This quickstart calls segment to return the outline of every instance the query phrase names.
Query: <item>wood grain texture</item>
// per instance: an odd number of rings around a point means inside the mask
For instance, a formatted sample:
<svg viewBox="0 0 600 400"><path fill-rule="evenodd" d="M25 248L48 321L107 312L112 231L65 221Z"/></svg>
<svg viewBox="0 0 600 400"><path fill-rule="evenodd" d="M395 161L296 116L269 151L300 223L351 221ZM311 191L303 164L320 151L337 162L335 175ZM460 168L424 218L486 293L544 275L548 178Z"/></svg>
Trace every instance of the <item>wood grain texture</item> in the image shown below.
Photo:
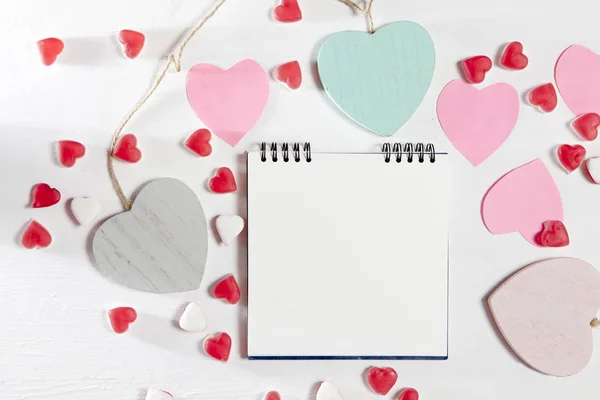
<svg viewBox="0 0 600 400"><path fill-rule="evenodd" d="M106 221L97 231L93 240L93 251L97 266L101 273L119 283L131 288L149 292L166 293L194 290L199 287L204 271L208 248L207 225L202 206L192 190L183 183L174 179L166 178L153 181L145 186L138 195L130 212L122 213Z"/></svg>
<svg viewBox="0 0 600 400"><path fill-rule="evenodd" d="M561 376L569 376L580 372L588 363L592 355L593 345L593 337L590 322L596 315L600 307L600 273L591 265L584 261L572 258L556 258L535 263L514 274L492 293L488 300L493 317L499 329L509 345L522 360L533 368L548 375Z"/></svg>

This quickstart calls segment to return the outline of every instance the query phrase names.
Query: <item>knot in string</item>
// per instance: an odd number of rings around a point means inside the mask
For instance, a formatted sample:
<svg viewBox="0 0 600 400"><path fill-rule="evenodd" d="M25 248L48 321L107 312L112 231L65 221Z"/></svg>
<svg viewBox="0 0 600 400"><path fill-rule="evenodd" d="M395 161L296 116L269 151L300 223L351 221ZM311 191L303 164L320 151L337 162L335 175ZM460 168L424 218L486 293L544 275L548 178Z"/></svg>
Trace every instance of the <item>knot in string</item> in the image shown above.
<svg viewBox="0 0 600 400"><path fill-rule="evenodd" d="M369 32L374 34L375 30L371 12L372 5L374 0L365 0L365 6L361 8L358 4L351 0L338 0L349 6L356 12L362 15L365 15L367 19Z"/></svg>

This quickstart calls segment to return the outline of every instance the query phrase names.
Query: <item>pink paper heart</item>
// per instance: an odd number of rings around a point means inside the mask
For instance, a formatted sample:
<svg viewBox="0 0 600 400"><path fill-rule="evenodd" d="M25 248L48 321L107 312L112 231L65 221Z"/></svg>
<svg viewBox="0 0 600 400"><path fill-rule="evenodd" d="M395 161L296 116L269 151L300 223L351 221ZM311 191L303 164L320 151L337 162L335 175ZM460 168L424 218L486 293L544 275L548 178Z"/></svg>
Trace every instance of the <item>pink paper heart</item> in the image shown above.
<svg viewBox="0 0 600 400"><path fill-rule="evenodd" d="M454 80L447 84L439 95L437 106L437 115L442 128L454 147L460 152L475 166L480 164L496 151L507 139L515 126L518 119L520 106L519 95L513 87L505 83L495 84L480 90L460 80Z"/></svg>
<svg viewBox="0 0 600 400"><path fill-rule="evenodd" d="M518 232L533 245L537 244L536 237L541 230L543 222L551 220L563 221L563 208L560 193L549 171L541 159L537 159L507 173L492 186L483 199L482 210L483 223L492 234L503 234Z"/></svg>
<svg viewBox="0 0 600 400"><path fill-rule="evenodd" d="M220 138L233 147L255 126L266 107L270 92L270 82L269 77L262 67L255 61L247 59L239 62L227 70L223 70L216 66L209 64L198 64L191 68L187 77L187 95L189 103L199 118L213 134Z"/></svg>
<svg viewBox="0 0 600 400"><path fill-rule="evenodd" d="M577 116L590 112L600 113L600 56L588 49L580 45L573 45L565 50L559 58L556 65L555 72L555 77L557 86L563 99L572 112Z"/></svg>
<svg viewBox="0 0 600 400"><path fill-rule="evenodd" d="M488 302L493 318L501 333L509 345L522 360L534 369L546 374L556 376L569 376L580 372L589 362L593 349L593 333L590 324L600 308L600 274L593 266L584 261L572 258L556 258L535 263L519 271L504 282L490 295Z"/></svg>

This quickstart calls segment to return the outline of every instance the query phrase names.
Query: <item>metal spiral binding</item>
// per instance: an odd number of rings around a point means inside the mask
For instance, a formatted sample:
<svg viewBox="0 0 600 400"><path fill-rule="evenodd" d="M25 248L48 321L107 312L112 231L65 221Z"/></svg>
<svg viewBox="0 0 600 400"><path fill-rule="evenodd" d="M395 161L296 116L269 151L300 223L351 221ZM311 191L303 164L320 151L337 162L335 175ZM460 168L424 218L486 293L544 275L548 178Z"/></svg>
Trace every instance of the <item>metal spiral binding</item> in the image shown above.
<svg viewBox="0 0 600 400"><path fill-rule="evenodd" d="M303 154L306 162L311 162L312 158L311 147L310 143L307 142L302 145L299 143L292 143L292 157L295 162L300 162ZM284 162L289 162L290 158L289 143L281 143L281 154ZM269 145L272 161L277 162L279 158L278 154L278 144L274 142ZM262 142L260 146L261 162L267 162L267 142Z"/></svg>
<svg viewBox="0 0 600 400"><path fill-rule="evenodd" d="M436 154L434 145L430 143L427 144L419 143L414 144L410 143L400 144L402 143L394 143L393 145L389 143L384 143L382 147L382 151L384 155L384 161L388 164L394 156L396 163L401 163L405 154L407 163L412 163L415 156L416 156L419 163L423 163L426 157L428 156L431 163L435 163L436 159Z"/></svg>

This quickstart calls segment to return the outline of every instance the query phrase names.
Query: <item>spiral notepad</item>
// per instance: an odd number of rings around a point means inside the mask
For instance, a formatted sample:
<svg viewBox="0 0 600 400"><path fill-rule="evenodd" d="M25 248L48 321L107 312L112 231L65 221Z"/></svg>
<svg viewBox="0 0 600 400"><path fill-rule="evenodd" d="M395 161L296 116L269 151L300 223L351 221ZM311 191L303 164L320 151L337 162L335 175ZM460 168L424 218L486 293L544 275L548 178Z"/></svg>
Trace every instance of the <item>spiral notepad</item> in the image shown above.
<svg viewBox="0 0 600 400"><path fill-rule="evenodd" d="M379 153L315 153L309 144L263 144L259 151L247 154L248 206L248 358L254 359L446 359L448 355L448 244L450 164L447 154L437 152L432 144L384 144Z"/></svg>

